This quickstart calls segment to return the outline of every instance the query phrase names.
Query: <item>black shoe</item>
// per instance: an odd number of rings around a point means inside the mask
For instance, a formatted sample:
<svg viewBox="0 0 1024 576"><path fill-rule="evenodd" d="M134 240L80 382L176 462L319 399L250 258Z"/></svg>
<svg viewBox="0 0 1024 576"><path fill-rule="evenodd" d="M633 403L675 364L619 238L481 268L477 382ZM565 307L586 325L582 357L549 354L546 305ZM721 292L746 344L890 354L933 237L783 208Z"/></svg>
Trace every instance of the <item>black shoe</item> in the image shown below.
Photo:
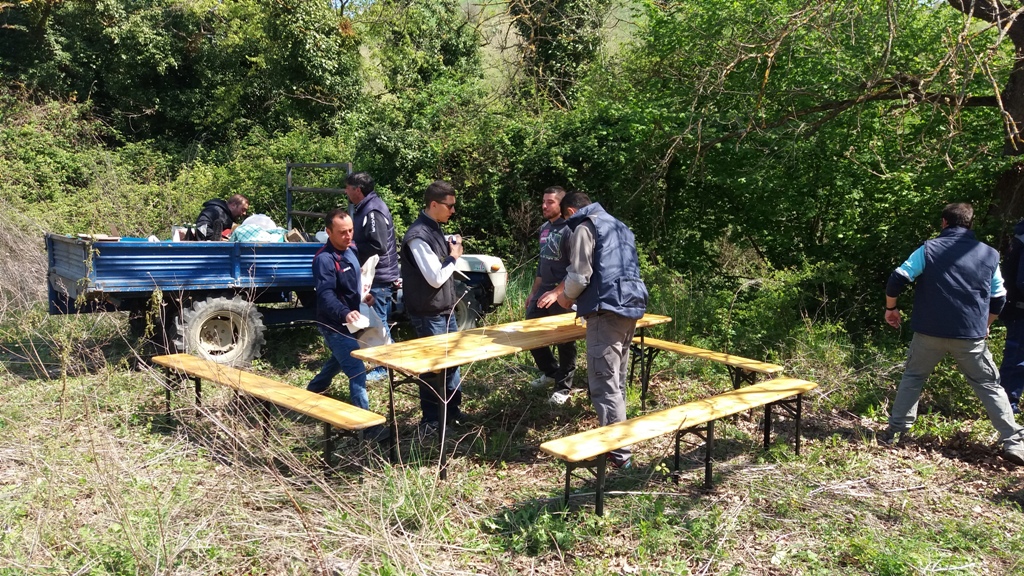
<svg viewBox="0 0 1024 576"><path fill-rule="evenodd" d="M876 442L879 446L892 447L898 444L901 437L902 433L895 430L891 427L887 427L886 429L876 434Z"/></svg>
<svg viewBox="0 0 1024 576"><path fill-rule="evenodd" d="M389 440L391 437L391 432L389 427L382 425L376 425L361 431L360 435L361 441L372 442L383 442Z"/></svg>

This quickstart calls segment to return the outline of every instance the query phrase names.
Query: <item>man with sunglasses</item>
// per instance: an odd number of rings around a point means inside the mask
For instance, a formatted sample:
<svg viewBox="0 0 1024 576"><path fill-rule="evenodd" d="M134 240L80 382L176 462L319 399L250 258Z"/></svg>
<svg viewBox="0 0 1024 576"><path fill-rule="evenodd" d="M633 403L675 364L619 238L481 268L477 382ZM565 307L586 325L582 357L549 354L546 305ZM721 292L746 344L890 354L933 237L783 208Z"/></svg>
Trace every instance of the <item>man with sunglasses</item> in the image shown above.
<svg viewBox="0 0 1024 576"><path fill-rule="evenodd" d="M446 237L441 228L455 212L455 192L450 183L439 180L429 185L424 192L424 209L406 232L401 245L401 271L405 309L419 338L458 331L453 310L458 298L455 287L455 261L464 254L461 237L457 235ZM421 376L419 388L420 405L423 414L419 427L421 438L437 435L443 417L448 425L457 424L461 417L461 395L459 369L455 368Z"/></svg>

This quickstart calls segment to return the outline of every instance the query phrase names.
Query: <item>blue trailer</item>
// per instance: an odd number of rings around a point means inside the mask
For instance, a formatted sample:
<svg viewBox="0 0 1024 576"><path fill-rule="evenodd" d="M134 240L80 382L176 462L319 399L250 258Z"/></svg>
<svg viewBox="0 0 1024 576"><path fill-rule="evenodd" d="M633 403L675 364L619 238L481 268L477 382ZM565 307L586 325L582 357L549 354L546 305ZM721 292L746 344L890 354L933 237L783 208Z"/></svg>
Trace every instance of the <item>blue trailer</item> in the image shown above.
<svg viewBox="0 0 1024 576"><path fill-rule="evenodd" d="M313 256L323 244L304 242L245 243L241 242L148 242L75 237L47 233L45 238L48 262L49 311L52 315L125 310L135 331L170 351L186 351L226 365L245 365L260 356L267 326L314 322L316 301L311 266ZM483 314L504 302L507 273L500 258L481 255L465 255L456 263L461 274L460 299L455 312L460 329L475 327ZM394 307L401 314L401 291Z"/></svg>
<svg viewBox="0 0 1024 576"><path fill-rule="evenodd" d="M169 242L115 241L47 234L49 312L55 314L119 311L127 311L135 328L150 326L156 342L176 351L189 351L222 363L242 366L261 354L266 326L310 322L315 319L315 297L311 267L312 256L323 244L304 242L250 243L232 242Z"/></svg>

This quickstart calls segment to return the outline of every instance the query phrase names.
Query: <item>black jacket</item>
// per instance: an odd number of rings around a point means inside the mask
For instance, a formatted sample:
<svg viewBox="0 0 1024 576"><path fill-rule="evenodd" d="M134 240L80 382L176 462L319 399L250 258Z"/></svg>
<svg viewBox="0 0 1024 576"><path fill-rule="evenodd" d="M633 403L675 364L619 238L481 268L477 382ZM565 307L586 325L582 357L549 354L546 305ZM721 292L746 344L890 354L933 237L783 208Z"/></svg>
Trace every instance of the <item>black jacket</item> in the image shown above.
<svg viewBox="0 0 1024 576"><path fill-rule="evenodd" d="M203 208L196 222L196 231L198 240L208 240L217 241L222 240L222 232L226 229L231 229L234 219L225 201L220 199L213 199L204 203Z"/></svg>

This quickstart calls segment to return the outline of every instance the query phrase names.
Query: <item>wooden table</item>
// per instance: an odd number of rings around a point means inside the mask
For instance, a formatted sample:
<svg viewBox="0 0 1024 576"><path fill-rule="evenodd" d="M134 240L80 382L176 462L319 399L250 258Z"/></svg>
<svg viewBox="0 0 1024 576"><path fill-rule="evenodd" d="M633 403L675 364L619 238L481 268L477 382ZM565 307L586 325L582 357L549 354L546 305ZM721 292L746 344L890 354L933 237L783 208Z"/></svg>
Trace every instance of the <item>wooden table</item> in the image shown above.
<svg viewBox="0 0 1024 576"><path fill-rule="evenodd" d="M389 369L389 413L394 441L397 448L397 427L394 405L394 389L397 384L414 380L419 375L504 356L527 350L585 339L586 328L573 312L543 318L531 319L422 338L353 351L353 357L385 366ZM644 328L672 321L668 316L646 314L636 324L642 339ZM441 443L441 478L445 479L445 447ZM395 370L407 376L396 382ZM443 440L445 431L445 424L442 420L440 433Z"/></svg>

